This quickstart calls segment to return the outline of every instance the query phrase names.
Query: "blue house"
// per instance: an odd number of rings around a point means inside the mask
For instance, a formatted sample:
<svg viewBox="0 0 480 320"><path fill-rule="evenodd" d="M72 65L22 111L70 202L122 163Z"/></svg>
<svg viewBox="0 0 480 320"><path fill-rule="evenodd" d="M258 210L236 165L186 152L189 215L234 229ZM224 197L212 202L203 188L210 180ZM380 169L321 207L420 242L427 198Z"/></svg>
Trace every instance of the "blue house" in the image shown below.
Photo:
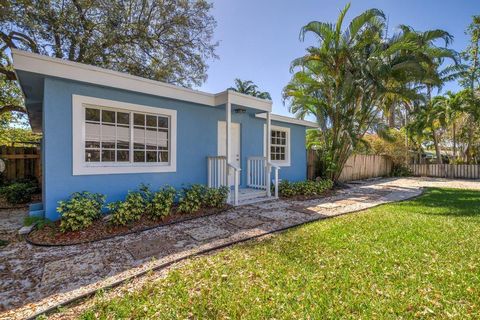
<svg viewBox="0 0 480 320"><path fill-rule="evenodd" d="M316 127L315 123L272 114L272 102L232 91L211 94L96 67L12 49L15 70L24 94L32 129L43 133L42 150L42 177L43 204L38 208L48 219L55 220L60 217L56 211L57 203L77 191L99 192L107 195L107 202L123 199L128 191L136 189L141 183L149 184L153 189L166 185L180 188L185 185L198 183L216 187L227 185L231 188L229 200L232 204L241 204L254 198L269 198L278 196L278 179L306 180L306 161L305 132L307 127ZM275 186L271 195L271 184Z"/></svg>

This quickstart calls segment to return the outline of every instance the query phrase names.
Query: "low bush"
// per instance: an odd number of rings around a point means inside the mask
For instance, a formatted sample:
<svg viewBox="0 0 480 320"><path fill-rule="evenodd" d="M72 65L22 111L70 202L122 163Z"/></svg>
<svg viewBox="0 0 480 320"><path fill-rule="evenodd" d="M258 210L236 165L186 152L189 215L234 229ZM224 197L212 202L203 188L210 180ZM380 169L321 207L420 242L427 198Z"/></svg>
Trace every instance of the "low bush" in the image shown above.
<svg viewBox="0 0 480 320"><path fill-rule="evenodd" d="M110 211L112 215L111 220L112 224L117 225L121 225L123 226L135 221L139 220L148 207L148 203L145 199L145 195L143 192L133 191L129 191L124 201L119 201L113 202L108 204L107 207Z"/></svg>
<svg viewBox="0 0 480 320"><path fill-rule="evenodd" d="M101 211L105 200L105 196L97 193L83 192L77 192L72 194L69 200L63 201L59 201L59 205L56 210L61 214L60 228L62 232L71 231L75 231L83 229L91 225L93 221L101 216Z"/></svg>
<svg viewBox="0 0 480 320"><path fill-rule="evenodd" d="M313 196L321 194L327 190L332 188L333 184L332 180L325 180L311 181L311 180L296 182L292 182L284 180L279 183L279 196L286 198L297 196Z"/></svg>
<svg viewBox="0 0 480 320"><path fill-rule="evenodd" d="M14 204L20 204L27 203L31 201L33 195L38 192L38 187L32 180L27 182L16 182L9 185L5 186L0 189L0 195L4 197L9 203Z"/></svg>
<svg viewBox="0 0 480 320"><path fill-rule="evenodd" d="M412 172L409 167L406 167L408 166L401 164L403 165L394 165L392 169L391 176L396 177L405 177L412 176Z"/></svg>
<svg viewBox="0 0 480 320"><path fill-rule="evenodd" d="M158 191L152 194L150 201L148 205L148 209L147 211L150 217L155 218L160 218L167 217L171 213L171 209L173 205L176 195L176 191L173 187L167 186L162 188Z"/></svg>
<svg viewBox="0 0 480 320"><path fill-rule="evenodd" d="M203 197L203 206L207 207L216 208L220 208L226 205L227 199L228 199L229 189L227 186L223 186L217 189L215 188L207 188Z"/></svg>
<svg viewBox="0 0 480 320"><path fill-rule="evenodd" d="M203 185L198 184L194 184L187 188L183 188L180 195L178 206L178 211L184 213L192 213L197 211L201 208L204 203L204 198L206 191L207 187Z"/></svg>

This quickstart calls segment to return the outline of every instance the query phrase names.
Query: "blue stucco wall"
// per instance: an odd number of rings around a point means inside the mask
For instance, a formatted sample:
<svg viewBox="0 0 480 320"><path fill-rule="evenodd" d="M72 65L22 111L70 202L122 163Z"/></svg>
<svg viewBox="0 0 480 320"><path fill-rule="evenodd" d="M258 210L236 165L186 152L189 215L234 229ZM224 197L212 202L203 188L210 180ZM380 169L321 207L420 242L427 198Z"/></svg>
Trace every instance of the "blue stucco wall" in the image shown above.
<svg viewBox="0 0 480 320"><path fill-rule="evenodd" d="M44 182L43 187L45 215L49 219L59 219L56 209L58 200L66 199L72 193L78 191L100 192L107 195L107 202L123 199L127 192L137 188L140 183L150 184L154 189L166 184L179 188L183 185L194 183L207 184L207 173L206 156L217 154L217 123L225 119L224 108L217 108L110 88L59 79L46 78L44 84L43 123L44 138L43 143L43 172ZM73 94L88 96L150 106L177 110L177 171L170 173L152 173L72 176L72 98ZM246 162L248 156L258 156L263 154L263 126L266 120L255 118L253 114L245 113L243 114L232 114L232 121L241 123L242 177L242 184L246 182ZM271 122L276 125L290 127L291 133L291 166L280 169L280 178L290 180L304 180L306 175L305 127L277 122Z"/></svg>

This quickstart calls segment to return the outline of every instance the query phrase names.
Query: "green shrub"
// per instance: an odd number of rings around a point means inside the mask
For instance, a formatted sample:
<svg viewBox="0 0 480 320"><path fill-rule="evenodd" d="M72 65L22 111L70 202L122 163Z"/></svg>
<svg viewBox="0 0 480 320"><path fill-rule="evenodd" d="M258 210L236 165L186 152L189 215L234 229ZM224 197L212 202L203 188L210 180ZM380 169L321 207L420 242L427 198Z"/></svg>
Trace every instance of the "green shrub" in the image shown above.
<svg viewBox="0 0 480 320"><path fill-rule="evenodd" d="M400 165L394 165L392 169L391 176L396 177L405 177L412 176L412 172L408 166L402 164Z"/></svg>
<svg viewBox="0 0 480 320"><path fill-rule="evenodd" d="M59 201L59 205L57 209L61 216L60 228L62 232L71 231L75 231L83 229L91 225L93 221L101 216L101 211L105 200L105 196L101 194L86 192L76 192L71 195L70 200L63 201Z"/></svg>
<svg viewBox="0 0 480 320"><path fill-rule="evenodd" d="M147 212L153 218L161 218L166 217L170 214L172 206L174 202L176 194L176 190L172 187L166 186L154 193L153 193L150 199Z"/></svg>
<svg viewBox="0 0 480 320"><path fill-rule="evenodd" d="M9 203L13 204L17 204L26 203L31 201L32 195L38 192L38 187L34 182L28 181L30 182L16 182L4 187L0 188L0 193Z"/></svg>
<svg viewBox="0 0 480 320"><path fill-rule="evenodd" d="M188 188L183 188L179 198L178 209L179 212L188 213L192 213L197 211L201 208L204 203L204 198L206 191L206 186L198 184L194 184Z"/></svg>
<svg viewBox="0 0 480 320"><path fill-rule="evenodd" d="M208 207L219 208L224 207L228 199L229 189L227 186L223 186L217 189L215 188L207 188L203 197L203 206Z"/></svg>
<svg viewBox="0 0 480 320"><path fill-rule="evenodd" d="M332 180L327 180L311 181L311 180L296 182L290 182L286 180L282 180L279 184L279 196L287 198L297 196L312 196L321 194L327 190L332 188L333 184Z"/></svg>
<svg viewBox="0 0 480 320"><path fill-rule="evenodd" d="M129 191L124 201L118 201L110 203L106 207L111 211L112 215L111 222L115 225L126 225L129 223L139 220L144 212L146 212L148 208L148 203L145 199L145 195L143 192L133 191Z"/></svg>

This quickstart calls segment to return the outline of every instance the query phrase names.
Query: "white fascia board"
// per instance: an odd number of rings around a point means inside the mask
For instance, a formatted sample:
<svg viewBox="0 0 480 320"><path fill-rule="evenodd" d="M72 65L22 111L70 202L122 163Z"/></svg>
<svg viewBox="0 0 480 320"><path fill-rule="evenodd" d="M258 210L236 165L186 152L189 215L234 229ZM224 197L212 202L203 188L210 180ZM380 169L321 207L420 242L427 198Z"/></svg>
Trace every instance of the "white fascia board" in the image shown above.
<svg viewBox="0 0 480 320"><path fill-rule="evenodd" d="M310 121L298 119L280 115L275 114L271 114L271 120L285 123L289 123L313 128L318 128L319 126L317 123ZM259 113L261 114L256 114L256 117L259 118L266 119L266 113Z"/></svg>
<svg viewBox="0 0 480 320"><path fill-rule="evenodd" d="M16 49L11 49L14 62L14 69L34 73L88 83L148 94L168 98L196 103L209 106L218 106L226 103L228 95L232 103L265 111L271 111L272 102L247 95L228 90L217 94L213 94L186 88L123 73L98 67L33 53L28 52Z"/></svg>

